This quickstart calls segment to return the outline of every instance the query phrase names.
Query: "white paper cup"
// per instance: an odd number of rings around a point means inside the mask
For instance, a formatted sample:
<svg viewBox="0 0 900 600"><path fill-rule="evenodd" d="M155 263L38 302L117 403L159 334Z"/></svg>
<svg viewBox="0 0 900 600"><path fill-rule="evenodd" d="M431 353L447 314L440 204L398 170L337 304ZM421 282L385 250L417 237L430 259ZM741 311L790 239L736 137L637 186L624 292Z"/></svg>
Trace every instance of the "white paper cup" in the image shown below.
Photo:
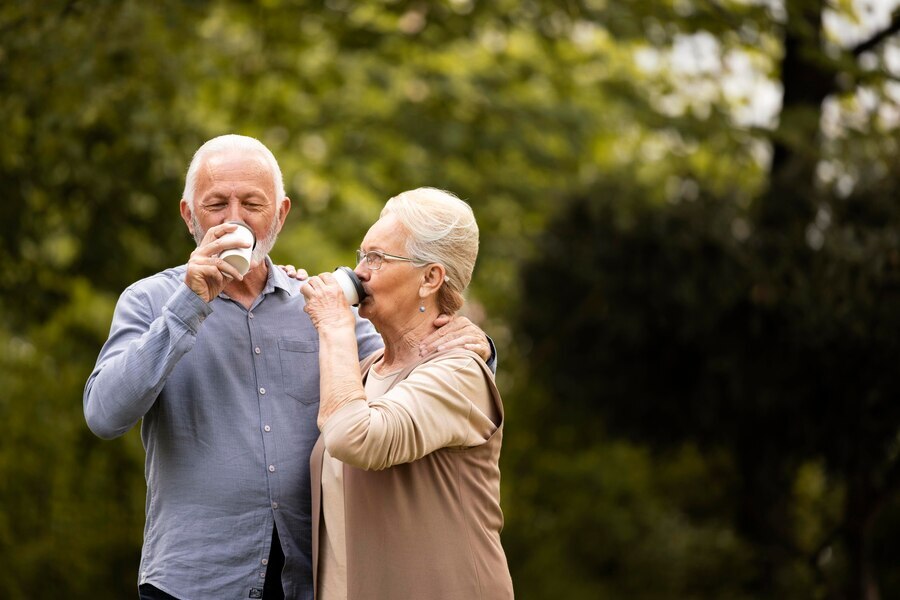
<svg viewBox="0 0 900 600"><path fill-rule="evenodd" d="M350 305L357 306L367 295L359 279L356 275L353 270L345 266L341 266L334 270L334 276L344 293L345 297Z"/></svg>
<svg viewBox="0 0 900 600"><path fill-rule="evenodd" d="M256 241L254 233L246 224L240 222L232 221L230 222L239 226L235 231L225 235L219 240L230 244L249 243L250 247L236 247L222 251L218 256L234 267L243 276L250 268L252 252L256 245Z"/></svg>

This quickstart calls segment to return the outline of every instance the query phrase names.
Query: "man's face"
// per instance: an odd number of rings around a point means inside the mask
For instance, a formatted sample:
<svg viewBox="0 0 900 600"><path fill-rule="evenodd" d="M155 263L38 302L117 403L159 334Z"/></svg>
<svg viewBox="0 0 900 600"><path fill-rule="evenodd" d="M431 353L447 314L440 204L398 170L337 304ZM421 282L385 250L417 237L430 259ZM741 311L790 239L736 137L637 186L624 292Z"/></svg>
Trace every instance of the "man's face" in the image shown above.
<svg viewBox="0 0 900 600"><path fill-rule="evenodd" d="M209 157L198 171L194 200L194 205L188 224L195 239L199 245L209 228L230 221L241 221L251 227L257 239L257 245L252 258L253 263L261 262L273 246L290 206L289 200L285 199L280 207L276 206L275 191L272 174L261 156L234 153L224 153Z"/></svg>

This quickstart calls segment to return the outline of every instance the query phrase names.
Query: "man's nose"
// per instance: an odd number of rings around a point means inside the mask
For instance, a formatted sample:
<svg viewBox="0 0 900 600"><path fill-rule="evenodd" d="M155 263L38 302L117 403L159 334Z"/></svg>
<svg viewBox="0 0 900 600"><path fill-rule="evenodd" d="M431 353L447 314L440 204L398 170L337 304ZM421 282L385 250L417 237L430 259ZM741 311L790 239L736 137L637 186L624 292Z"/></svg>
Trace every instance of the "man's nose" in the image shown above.
<svg viewBox="0 0 900 600"><path fill-rule="evenodd" d="M226 215L226 221L237 221L244 222L241 214L241 203L239 199L235 198L230 198L228 204Z"/></svg>

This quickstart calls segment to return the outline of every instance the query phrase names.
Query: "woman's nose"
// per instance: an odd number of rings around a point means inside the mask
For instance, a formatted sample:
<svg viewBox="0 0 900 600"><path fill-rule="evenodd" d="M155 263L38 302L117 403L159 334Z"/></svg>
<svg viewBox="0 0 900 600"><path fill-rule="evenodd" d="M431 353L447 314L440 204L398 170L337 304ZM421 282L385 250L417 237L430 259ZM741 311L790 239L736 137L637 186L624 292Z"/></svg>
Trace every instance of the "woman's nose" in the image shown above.
<svg viewBox="0 0 900 600"><path fill-rule="evenodd" d="M367 281L370 276L371 272L366 266L366 260L364 257L356 266L354 269L354 272L361 281Z"/></svg>

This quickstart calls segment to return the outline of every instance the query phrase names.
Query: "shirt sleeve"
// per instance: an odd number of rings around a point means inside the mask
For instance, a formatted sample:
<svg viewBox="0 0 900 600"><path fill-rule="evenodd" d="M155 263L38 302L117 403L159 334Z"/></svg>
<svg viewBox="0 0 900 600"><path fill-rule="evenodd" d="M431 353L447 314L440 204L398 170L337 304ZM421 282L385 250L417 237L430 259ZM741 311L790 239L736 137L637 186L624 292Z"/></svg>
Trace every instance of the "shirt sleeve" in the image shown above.
<svg viewBox="0 0 900 600"><path fill-rule="evenodd" d="M132 287L125 291L119 299L114 314L109 338L101 350L95 368L87 380L83 398L85 418L90 429L101 438L109 439L123 435L149 411L162 389L166 379L179 360L193 347L200 325L213 309L185 285L179 285L162 309L160 316L154 316L150 300L146 293Z"/></svg>
<svg viewBox="0 0 900 600"><path fill-rule="evenodd" d="M352 401L333 414L323 428L324 443L332 456L350 465L368 470L378 470L413 461L441 448L477 446L487 441L496 429L496 425L478 408L493 401L484 373L473 357L461 354L423 364L381 397Z"/></svg>

